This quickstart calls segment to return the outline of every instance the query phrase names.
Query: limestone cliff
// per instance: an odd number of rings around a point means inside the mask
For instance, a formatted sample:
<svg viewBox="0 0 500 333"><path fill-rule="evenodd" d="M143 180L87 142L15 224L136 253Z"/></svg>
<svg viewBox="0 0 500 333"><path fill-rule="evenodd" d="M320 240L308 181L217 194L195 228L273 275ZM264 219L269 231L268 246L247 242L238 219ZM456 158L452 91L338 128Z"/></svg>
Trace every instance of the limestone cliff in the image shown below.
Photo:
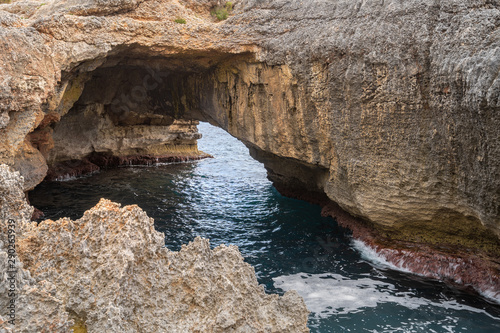
<svg viewBox="0 0 500 333"><path fill-rule="evenodd" d="M236 246L221 245L212 250L208 240L197 238L178 252L169 251L164 245L164 235L155 231L153 221L137 206L122 206L103 199L80 219L75 221L64 218L57 221L46 220L37 225L29 222L33 208L25 203L20 174L10 172L7 166L0 164L0 306L6 310L10 300L8 291L10 285L7 270L12 271L7 263L9 237L9 220L15 224L15 249L16 283L12 290L19 295L15 300L15 325L8 324L9 317L0 312L0 330L10 332L68 332L70 327L84 327L91 332L307 332L308 313L303 300L296 292L287 292L282 296L265 294L263 286L259 286L253 268L244 261Z"/></svg>
<svg viewBox="0 0 500 333"><path fill-rule="evenodd" d="M500 253L500 78L498 74L500 66L500 12L497 0L414 0L406 1L324 0L235 0L234 10L227 21L219 22L209 14L218 1L174 0L114 1L16 1L0 7L0 132L0 160L20 171L26 178L26 189L32 188L45 177L47 160L95 150L121 151L111 138L128 139L150 124L153 142L170 130L153 125L168 126L169 121L207 120L222 127L249 146L254 156L265 163L271 179L286 193L307 191L323 193L347 212L365 221L385 244L405 243L408 248L420 243L433 246L436 251L478 253L494 262ZM83 148L68 140L66 133L77 129L67 125L87 116L112 129L101 148L95 149L87 142L100 143L102 137L91 130L76 134L86 141ZM183 18L187 24L174 22Z"/></svg>

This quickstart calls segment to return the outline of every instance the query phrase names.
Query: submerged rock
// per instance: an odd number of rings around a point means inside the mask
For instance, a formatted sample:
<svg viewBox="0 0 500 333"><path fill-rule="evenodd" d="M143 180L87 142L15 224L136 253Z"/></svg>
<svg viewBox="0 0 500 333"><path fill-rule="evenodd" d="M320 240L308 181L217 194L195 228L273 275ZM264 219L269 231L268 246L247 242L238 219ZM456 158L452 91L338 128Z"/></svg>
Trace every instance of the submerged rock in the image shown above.
<svg viewBox="0 0 500 333"><path fill-rule="evenodd" d="M75 221L65 218L56 221L46 220L37 225L29 222L32 210L23 198L22 183L18 173L11 172L4 164L0 168L1 219L0 270L5 270L8 219L16 221L16 244L18 273L16 277L19 297L16 301L16 332L67 332L71 325L84 323L88 332L307 332L308 311L302 298L295 291L287 292L282 296L265 294L263 286L258 284L254 269L246 263L236 247L221 245L211 250L208 239L197 238L177 252L171 251L164 246L164 235L154 230L153 220L137 206L121 206L108 200L103 199L80 219ZM0 290L0 307L5 308L9 301L6 290ZM0 328L13 329L6 317L0 317ZM4 271L0 271L1 287L7 286Z"/></svg>

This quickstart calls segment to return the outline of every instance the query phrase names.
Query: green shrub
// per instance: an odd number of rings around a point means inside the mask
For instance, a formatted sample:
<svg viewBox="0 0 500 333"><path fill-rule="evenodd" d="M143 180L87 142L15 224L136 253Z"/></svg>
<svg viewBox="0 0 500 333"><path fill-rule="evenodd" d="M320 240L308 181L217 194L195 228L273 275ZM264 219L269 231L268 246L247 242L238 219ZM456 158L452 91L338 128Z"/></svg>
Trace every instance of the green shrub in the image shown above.
<svg viewBox="0 0 500 333"><path fill-rule="evenodd" d="M220 21L227 19L229 15L233 9L233 3L229 1L227 1L223 7L219 6L217 6L211 11L211 15L214 16Z"/></svg>
<svg viewBox="0 0 500 333"><path fill-rule="evenodd" d="M175 23L184 24L186 24L186 20L181 18L178 18L174 20Z"/></svg>
<svg viewBox="0 0 500 333"><path fill-rule="evenodd" d="M0 4L7 4L11 3L11 0L0 0Z"/></svg>
<svg viewBox="0 0 500 333"><path fill-rule="evenodd" d="M219 21L221 21L227 19L228 15L228 13L226 9L224 8L217 8L212 12L212 16L216 16Z"/></svg>

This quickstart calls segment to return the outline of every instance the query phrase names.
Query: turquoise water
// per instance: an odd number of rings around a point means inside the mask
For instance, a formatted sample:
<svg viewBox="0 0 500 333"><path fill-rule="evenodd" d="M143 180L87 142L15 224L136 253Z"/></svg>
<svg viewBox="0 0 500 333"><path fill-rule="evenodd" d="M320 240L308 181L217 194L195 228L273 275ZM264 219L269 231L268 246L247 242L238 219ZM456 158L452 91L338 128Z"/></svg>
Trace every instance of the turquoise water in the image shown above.
<svg viewBox="0 0 500 333"><path fill-rule="evenodd" d="M333 219L320 217L320 207L281 196L267 179L264 167L250 157L246 147L223 131L207 124L200 124L200 130L205 137L199 142L200 149L216 157L197 162L148 167L136 167L105 171L90 177L60 182L43 183L30 194L31 203L44 211L48 218L69 217L78 218L102 197L124 204L137 204L155 219L156 228L165 234L166 245L174 251L197 236L209 238L213 247L222 243L238 245L247 262L254 266L260 283L264 284L268 292L281 293L285 290L295 289L303 296L311 313L309 326L313 332L500 332L500 307L479 296L454 289L446 285L373 264L375 258L359 244L352 242L348 232L338 227Z"/></svg>

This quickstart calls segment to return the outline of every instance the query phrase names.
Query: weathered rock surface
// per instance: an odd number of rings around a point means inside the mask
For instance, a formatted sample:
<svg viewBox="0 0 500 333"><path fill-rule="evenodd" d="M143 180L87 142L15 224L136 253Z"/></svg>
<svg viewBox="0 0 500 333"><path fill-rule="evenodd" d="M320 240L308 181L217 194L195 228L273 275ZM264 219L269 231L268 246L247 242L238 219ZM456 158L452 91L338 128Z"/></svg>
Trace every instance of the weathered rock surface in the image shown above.
<svg viewBox="0 0 500 333"><path fill-rule="evenodd" d="M30 221L33 210L25 201L22 186L22 180L17 172L11 172L6 165L0 165L0 305L2 310L0 314L0 332L68 332L71 325L63 303L56 295L56 287L50 282L46 280L40 281L35 280L19 258L19 242L22 235L29 232L33 227ZM9 308L13 294L16 296L14 306ZM15 325L11 325L10 320L14 320ZM15 229L14 234L8 232ZM15 225L12 230L9 225ZM10 219L14 224L9 223Z"/></svg>
<svg viewBox="0 0 500 333"><path fill-rule="evenodd" d="M15 1L9 5L0 5L0 147L0 160L20 171L26 178L25 190L32 188L47 174L47 156L62 156L67 136L57 130L71 115L99 110L115 125L136 129L139 119L161 119L208 120L241 139L268 168L270 177L280 186L323 193L345 210L371 224L385 240L430 245L446 251L478 251L491 260L500 256L500 78L498 74L500 63L500 8L497 0L326 1L236 0L234 13L227 21L218 22L208 13L216 1L185 1L155 0L133 1L82 1ZM117 135L123 138L128 132L122 127ZM31 135L43 143L35 148ZM175 18L185 18L186 24L174 23Z"/></svg>
<svg viewBox="0 0 500 333"><path fill-rule="evenodd" d="M85 324L89 332L308 332L307 325L308 312L302 299L296 292L288 292L282 296L265 294L263 287L258 284L253 267L245 262L236 247L221 245L212 250L208 240L197 238L176 253L165 248L163 235L154 230L153 221L137 206L122 206L103 199L80 219L75 221L65 218L56 221L46 220L37 225L28 222L33 209L25 201L19 174L10 172L7 166L0 165L1 218L0 225L0 304L4 310L9 302L6 291L7 243L7 222L9 218L16 222L17 273L16 278L19 297L16 301L16 327L10 325L2 310L0 317L0 330L20 332L67 332L72 323Z"/></svg>

